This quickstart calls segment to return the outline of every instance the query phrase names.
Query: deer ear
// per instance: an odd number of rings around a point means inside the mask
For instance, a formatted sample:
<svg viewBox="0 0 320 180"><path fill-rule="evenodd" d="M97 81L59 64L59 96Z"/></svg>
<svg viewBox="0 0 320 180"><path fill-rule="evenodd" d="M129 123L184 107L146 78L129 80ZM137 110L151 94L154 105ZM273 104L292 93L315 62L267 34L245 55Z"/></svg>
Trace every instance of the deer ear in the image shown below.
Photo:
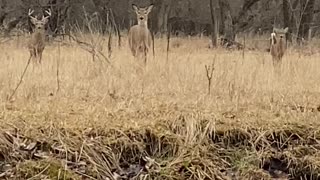
<svg viewBox="0 0 320 180"><path fill-rule="evenodd" d="M132 9L137 12L138 10L138 9L137 5L133 4L132 5Z"/></svg>
<svg viewBox="0 0 320 180"><path fill-rule="evenodd" d="M284 33L287 33L289 29L287 26L284 30Z"/></svg>
<svg viewBox="0 0 320 180"><path fill-rule="evenodd" d="M147 13L150 13L152 10L154 6L152 3L147 9Z"/></svg>

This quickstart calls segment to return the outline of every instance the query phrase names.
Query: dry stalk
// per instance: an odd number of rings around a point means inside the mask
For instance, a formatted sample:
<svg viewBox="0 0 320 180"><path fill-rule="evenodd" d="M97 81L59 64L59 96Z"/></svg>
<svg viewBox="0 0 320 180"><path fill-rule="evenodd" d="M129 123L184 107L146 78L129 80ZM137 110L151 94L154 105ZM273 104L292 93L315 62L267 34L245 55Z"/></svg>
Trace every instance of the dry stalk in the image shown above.
<svg viewBox="0 0 320 180"><path fill-rule="evenodd" d="M154 37L154 33L155 32L151 31L152 43L152 45L153 49L152 47L153 53L153 58L155 58L155 44Z"/></svg>
<svg viewBox="0 0 320 180"><path fill-rule="evenodd" d="M111 58L112 54L112 34L111 27L109 31L108 42L108 58Z"/></svg>
<svg viewBox="0 0 320 180"><path fill-rule="evenodd" d="M60 89L60 80L59 75L60 69L59 71L60 65L61 51L61 45L59 42L58 47L58 51L57 66L56 74L57 88L56 93L58 93Z"/></svg>
<svg viewBox="0 0 320 180"><path fill-rule="evenodd" d="M169 32L171 31L169 27L169 29L167 33L167 45L166 54L167 52L166 56L166 60L168 63L169 58L170 44L171 33Z"/></svg>
<svg viewBox="0 0 320 180"><path fill-rule="evenodd" d="M16 93L18 89L22 83L23 79L28 68L29 67L32 56L30 54L30 56L26 65L22 74L18 83L16 87L12 93L9 97L8 101L9 99L9 102Z"/></svg>
<svg viewBox="0 0 320 180"><path fill-rule="evenodd" d="M208 95L212 94L211 93L211 87L213 75L213 72L215 68L214 69L215 61L211 64L213 65L205 65L206 75L208 82Z"/></svg>
<svg viewBox="0 0 320 180"><path fill-rule="evenodd" d="M243 45L242 54L242 58L245 59L245 55L246 41L246 37L244 34L243 41Z"/></svg>

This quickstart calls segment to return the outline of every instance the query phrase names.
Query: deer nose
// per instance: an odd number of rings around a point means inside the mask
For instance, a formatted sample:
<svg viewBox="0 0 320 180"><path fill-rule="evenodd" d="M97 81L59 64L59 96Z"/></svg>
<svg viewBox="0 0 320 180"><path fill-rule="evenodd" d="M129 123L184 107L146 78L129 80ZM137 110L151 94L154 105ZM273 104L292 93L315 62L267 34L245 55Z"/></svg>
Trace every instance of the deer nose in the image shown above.
<svg viewBox="0 0 320 180"><path fill-rule="evenodd" d="M141 17L138 19L142 20L145 18Z"/></svg>

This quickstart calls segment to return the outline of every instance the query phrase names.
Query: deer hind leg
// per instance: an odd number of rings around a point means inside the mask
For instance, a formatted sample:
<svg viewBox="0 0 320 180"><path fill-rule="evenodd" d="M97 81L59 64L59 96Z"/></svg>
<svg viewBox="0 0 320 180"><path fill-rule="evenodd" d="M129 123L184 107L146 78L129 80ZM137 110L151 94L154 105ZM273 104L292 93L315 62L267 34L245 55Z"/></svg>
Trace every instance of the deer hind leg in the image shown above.
<svg viewBox="0 0 320 180"><path fill-rule="evenodd" d="M136 49L137 48L131 47L130 49L132 53L132 54L135 58L137 54Z"/></svg>

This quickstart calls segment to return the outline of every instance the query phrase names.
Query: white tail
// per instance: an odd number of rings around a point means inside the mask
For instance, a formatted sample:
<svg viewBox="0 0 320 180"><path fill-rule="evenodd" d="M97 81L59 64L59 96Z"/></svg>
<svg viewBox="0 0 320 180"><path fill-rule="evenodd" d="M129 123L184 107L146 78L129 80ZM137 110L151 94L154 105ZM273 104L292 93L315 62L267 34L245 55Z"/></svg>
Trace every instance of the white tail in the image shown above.
<svg viewBox="0 0 320 180"><path fill-rule="evenodd" d="M273 60L273 64L275 67L279 67L277 66L281 65L283 55L284 56L286 49L286 41L285 36L288 31L288 27L284 29L278 29L274 28L273 31L273 33L271 33L271 43L270 52L272 56Z"/></svg>
<svg viewBox="0 0 320 180"><path fill-rule="evenodd" d="M128 39L130 48L133 55L135 57L139 56L141 54L143 55L145 63L147 62L147 55L152 43L152 38L150 30L148 28L148 16L151 11L152 11L153 5L147 6L149 7L140 8L133 4L132 7L135 12L137 16L138 24L131 27L128 34Z"/></svg>
<svg viewBox="0 0 320 180"><path fill-rule="evenodd" d="M50 9L45 11L47 15L48 16L42 16L42 20L38 20L37 16L32 16L32 15L34 11L30 9L29 10L28 15L32 24L34 25L34 31L31 36L30 43L29 41L29 46L30 56L33 58L38 58L38 62L41 63L42 58L42 54L45 47L45 36L46 38L45 26L48 22L50 17L51 17L51 11Z"/></svg>

